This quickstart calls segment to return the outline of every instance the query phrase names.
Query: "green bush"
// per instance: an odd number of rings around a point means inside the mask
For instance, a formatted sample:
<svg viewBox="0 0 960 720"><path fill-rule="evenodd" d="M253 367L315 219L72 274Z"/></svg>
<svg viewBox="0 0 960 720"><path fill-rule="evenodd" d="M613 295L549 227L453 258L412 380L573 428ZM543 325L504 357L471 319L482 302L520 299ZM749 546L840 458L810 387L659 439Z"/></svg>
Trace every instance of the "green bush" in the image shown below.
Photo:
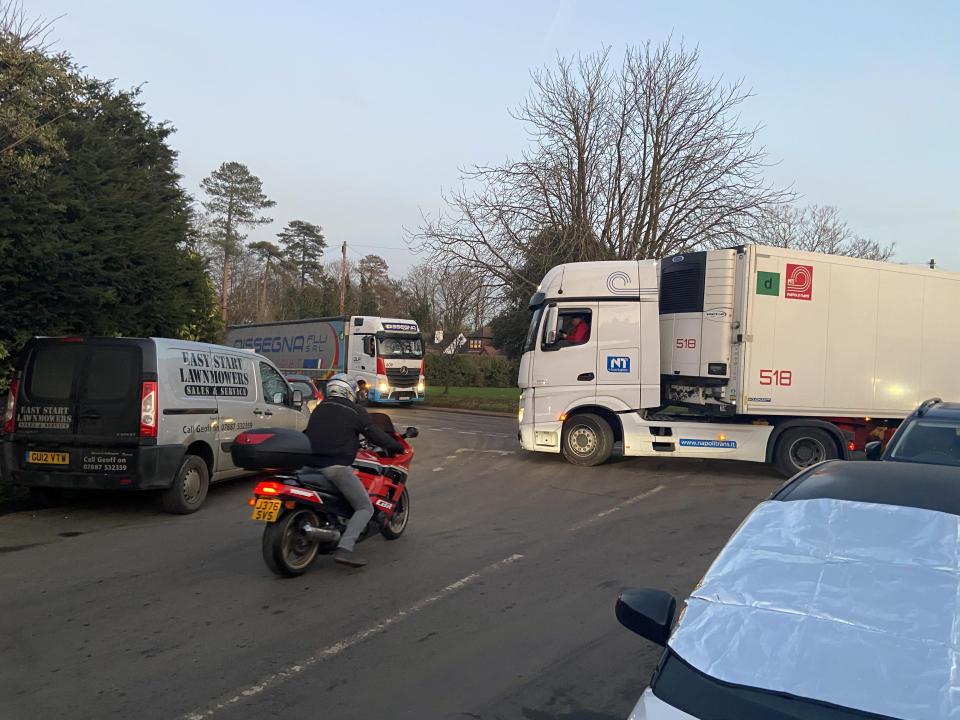
<svg viewBox="0 0 960 720"><path fill-rule="evenodd" d="M519 361L500 356L448 355L443 354L435 355L426 355L425 375L428 387L450 386L465 387L517 387Z"/></svg>

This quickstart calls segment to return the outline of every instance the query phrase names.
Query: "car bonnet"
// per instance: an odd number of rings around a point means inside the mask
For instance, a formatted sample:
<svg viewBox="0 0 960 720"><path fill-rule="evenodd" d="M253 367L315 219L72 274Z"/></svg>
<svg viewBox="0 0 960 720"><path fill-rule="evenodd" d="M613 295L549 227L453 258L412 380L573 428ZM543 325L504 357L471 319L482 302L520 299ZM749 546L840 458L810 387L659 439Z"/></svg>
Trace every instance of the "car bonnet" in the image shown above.
<svg viewBox="0 0 960 720"><path fill-rule="evenodd" d="M721 681L804 697L870 712L913 720L960 718L960 670L957 646L960 612L960 517L931 510L830 499L767 501L755 509L723 549L686 603L668 646L693 667Z"/></svg>

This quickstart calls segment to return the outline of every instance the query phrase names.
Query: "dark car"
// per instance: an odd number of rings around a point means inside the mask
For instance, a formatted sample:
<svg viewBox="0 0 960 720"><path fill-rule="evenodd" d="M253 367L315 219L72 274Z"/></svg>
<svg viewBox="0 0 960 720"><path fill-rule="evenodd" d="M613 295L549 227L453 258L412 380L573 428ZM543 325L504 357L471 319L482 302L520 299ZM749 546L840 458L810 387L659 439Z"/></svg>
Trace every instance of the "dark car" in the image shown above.
<svg viewBox="0 0 960 720"><path fill-rule="evenodd" d="M310 413L323 399L323 395L309 376L296 374L284 376L293 390L300 390L302 394L304 411Z"/></svg>
<svg viewBox="0 0 960 720"><path fill-rule="evenodd" d="M960 467L960 403L943 401L937 397L923 402L900 426L883 451L879 442L868 443L865 449L868 459L897 462L930 464Z"/></svg>
<svg viewBox="0 0 960 720"><path fill-rule="evenodd" d="M953 674L960 661L954 628L960 627L960 483L955 468L926 464L827 461L798 474L752 512L728 542L686 601L672 630L676 601L669 593L649 588L623 591L615 611L622 625L665 647L649 685L630 716L632 720L767 718L792 719L909 718L919 720L960 717L960 699Z"/></svg>

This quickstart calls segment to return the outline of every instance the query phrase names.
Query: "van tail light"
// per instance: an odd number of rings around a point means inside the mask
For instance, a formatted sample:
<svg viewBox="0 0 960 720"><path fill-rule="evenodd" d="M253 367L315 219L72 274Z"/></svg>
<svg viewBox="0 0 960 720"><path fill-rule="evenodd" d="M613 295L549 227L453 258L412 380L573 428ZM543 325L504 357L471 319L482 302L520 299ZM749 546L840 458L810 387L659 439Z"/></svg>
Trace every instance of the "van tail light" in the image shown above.
<svg viewBox="0 0 960 720"><path fill-rule="evenodd" d="M13 380L10 386L8 397L3 420L3 429L5 433L10 434L14 433L16 412L17 398L19 386L19 380Z"/></svg>
<svg viewBox="0 0 960 720"><path fill-rule="evenodd" d="M158 424L157 405L157 382L143 382L142 385L140 419L140 437L157 437Z"/></svg>
<svg viewBox="0 0 960 720"><path fill-rule="evenodd" d="M382 358L378 357L377 360L377 374L386 376L386 369L384 361Z"/></svg>

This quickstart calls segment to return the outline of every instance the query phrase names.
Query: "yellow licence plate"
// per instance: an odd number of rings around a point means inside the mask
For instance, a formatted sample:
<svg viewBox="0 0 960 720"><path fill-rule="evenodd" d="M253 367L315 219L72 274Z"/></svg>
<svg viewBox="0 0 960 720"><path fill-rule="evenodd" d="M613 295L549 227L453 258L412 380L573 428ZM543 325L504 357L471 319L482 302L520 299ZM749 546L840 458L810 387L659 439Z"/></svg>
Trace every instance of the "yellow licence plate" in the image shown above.
<svg viewBox="0 0 960 720"><path fill-rule="evenodd" d="M27 451L26 456L26 462L34 464L44 464L65 465L69 464L69 453L63 452Z"/></svg>
<svg viewBox="0 0 960 720"><path fill-rule="evenodd" d="M252 519L270 522L276 521L279 512L282 505L282 501L278 499L258 498L254 507Z"/></svg>

